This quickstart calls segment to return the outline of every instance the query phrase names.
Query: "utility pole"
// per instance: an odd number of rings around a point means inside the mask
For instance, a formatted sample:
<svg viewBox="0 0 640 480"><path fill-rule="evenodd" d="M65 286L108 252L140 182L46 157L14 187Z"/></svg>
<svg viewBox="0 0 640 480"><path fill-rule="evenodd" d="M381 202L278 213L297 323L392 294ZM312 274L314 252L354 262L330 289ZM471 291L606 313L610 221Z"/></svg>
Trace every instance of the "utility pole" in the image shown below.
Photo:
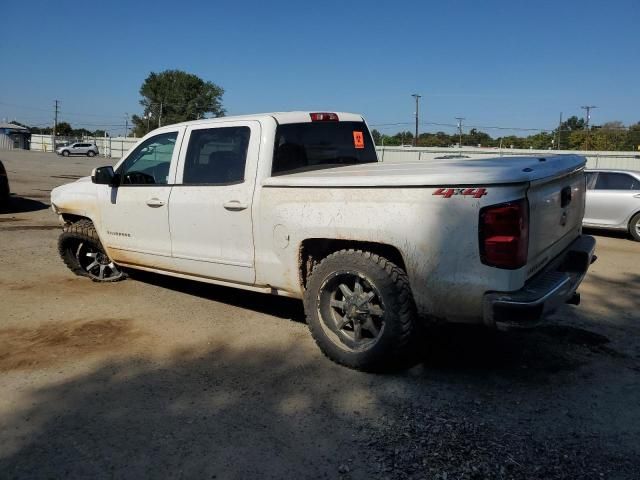
<svg viewBox="0 0 640 480"><path fill-rule="evenodd" d="M158 120L158 127L161 127L162 118L163 102L160 102L160 108Z"/></svg>
<svg viewBox="0 0 640 480"><path fill-rule="evenodd" d="M459 148L463 147L462 146L462 121L466 118L462 117L455 117L458 122L459 138Z"/></svg>
<svg viewBox="0 0 640 480"><path fill-rule="evenodd" d="M599 108L597 106L593 105L588 105L586 106L581 106L582 109L586 110L586 129L587 133L586 138L586 150L589 150L589 142L590 132L589 128L590 118L590 113L591 109Z"/></svg>
<svg viewBox="0 0 640 480"><path fill-rule="evenodd" d="M53 150L55 153L56 146L55 142L56 136L57 127L59 110L59 101L55 99L54 112L54 122L53 135L52 142Z"/></svg>
<svg viewBox="0 0 640 480"><path fill-rule="evenodd" d="M416 107L415 105L415 128L414 147L418 145L418 136L419 114L419 100L422 96L418 94L411 94L413 95L411 96L415 98Z"/></svg>
<svg viewBox="0 0 640 480"><path fill-rule="evenodd" d="M557 135L557 150L560 150L561 148L561 137L562 121L562 117L563 115L561 111L560 113L559 122L558 126Z"/></svg>
<svg viewBox="0 0 640 480"><path fill-rule="evenodd" d="M125 113L125 138L128 137L128 117L129 115L126 111Z"/></svg>

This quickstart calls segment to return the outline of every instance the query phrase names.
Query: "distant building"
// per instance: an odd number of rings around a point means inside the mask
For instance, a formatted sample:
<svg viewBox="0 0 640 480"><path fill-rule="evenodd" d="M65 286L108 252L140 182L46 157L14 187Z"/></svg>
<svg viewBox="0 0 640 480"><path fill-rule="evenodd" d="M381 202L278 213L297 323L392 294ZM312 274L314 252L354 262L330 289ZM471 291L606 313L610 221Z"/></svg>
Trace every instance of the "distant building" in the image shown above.
<svg viewBox="0 0 640 480"><path fill-rule="evenodd" d="M0 123L0 150L22 149L26 150L30 150L31 134L28 128L10 123Z"/></svg>

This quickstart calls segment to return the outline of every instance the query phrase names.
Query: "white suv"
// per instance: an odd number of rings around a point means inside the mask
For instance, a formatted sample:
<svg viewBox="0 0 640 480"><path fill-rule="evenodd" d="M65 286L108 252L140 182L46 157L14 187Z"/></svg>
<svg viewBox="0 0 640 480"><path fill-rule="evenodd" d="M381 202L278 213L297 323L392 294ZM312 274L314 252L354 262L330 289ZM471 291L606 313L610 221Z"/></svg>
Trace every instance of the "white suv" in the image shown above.
<svg viewBox="0 0 640 480"><path fill-rule="evenodd" d="M84 143L78 142L68 145L62 146L56 149L56 154L65 156L74 155L85 155L91 157L99 154L98 148L95 144L91 143Z"/></svg>

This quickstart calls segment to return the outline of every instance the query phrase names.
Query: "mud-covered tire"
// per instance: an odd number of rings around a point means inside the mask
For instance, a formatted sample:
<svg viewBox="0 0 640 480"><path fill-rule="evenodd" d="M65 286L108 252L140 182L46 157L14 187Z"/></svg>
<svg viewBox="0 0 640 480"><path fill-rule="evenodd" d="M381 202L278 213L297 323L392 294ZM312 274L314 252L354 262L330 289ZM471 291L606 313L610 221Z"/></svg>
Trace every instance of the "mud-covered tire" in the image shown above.
<svg viewBox="0 0 640 480"><path fill-rule="evenodd" d="M84 219L65 225L58 241L58 252L66 265L75 275L85 276L96 282L116 282L126 278L126 274L112 261L108 257L100 241L94 226L90 220Z"/></svg>
<svg viewBox="0 0 640 480"><path fill-rule="evenodd" d="M327 256L313 270L308 280L304 296L304 303L308 326L315 341L323 353L333 361L354 369L374 372L387 371L410 366L415 361L418 320L414 301L406 273L399 267L385 258L369 252L357 250L342 250ZM359 329L362 342L356 342L356 320L360 325ZM371 306L363 306L362 298L372 297ZM350 327L348 317L352 318ZM367 330L366 324L372 327Z"/></svg>
<svg viewBox="0 0 640 480"><path fill-rule="evenodd" d="M629 232L632 238L636 241L640 242L640 212L635 215L634 215L630 221L629 226Z"/></svg>

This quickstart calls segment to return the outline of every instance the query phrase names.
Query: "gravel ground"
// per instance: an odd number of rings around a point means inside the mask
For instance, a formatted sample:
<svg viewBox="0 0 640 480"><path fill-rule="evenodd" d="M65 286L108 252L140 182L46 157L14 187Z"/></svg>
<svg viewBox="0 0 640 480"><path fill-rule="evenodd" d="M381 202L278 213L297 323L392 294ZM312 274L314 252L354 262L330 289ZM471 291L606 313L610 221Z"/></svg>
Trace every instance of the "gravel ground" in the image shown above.
<svg viewBox="0 0 640 480"><path fill-rule="evenodd" d="M640 245L620 235L598 235L598 260L581 289L583 305L563 307L547 324L531 331L494 332L462 327L431 330L425 342L422 363L406 371L388 375L367 375L336 366L321 355L307 332L299 302L148 274L134 274L128 281L102 286L70 274L56 254L57 220L47 207L50 188L86 174L105 159L64 158L30 152L0 153L8 170L14 196L12 211L0 217L0 478L185 478L508 479L555 478L636 479L640 470L640 272Z"/></svg>

